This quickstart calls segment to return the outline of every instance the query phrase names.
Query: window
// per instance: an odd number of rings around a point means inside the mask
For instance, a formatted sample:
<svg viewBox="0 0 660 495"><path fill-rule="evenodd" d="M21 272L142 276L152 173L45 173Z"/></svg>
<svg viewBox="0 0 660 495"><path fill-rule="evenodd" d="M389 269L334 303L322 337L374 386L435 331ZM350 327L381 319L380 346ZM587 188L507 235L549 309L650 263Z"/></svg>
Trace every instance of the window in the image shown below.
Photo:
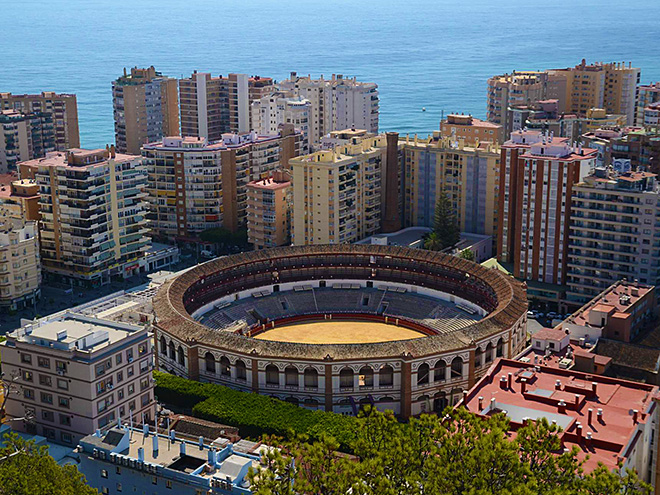
<svg viewBox="0 0 660 495"><path fill-rule="evenodd" d="M127 360L129 363L133 361L133 349L131 348L126 351L126 356Z"/></svg>
<svg viewBox="0 0 660 495"><path fill-rule="evenodd" d="M46 375L41 375L40 373L39 377L39 381L40 385L47 387L52 387L52 380L50 376Z"/></svg>
<svg viewBox="0 0 660 495"><path fill-rule="evenodd" d="M54 413L51 411L46 410L42 410L42 419L46 421L53 422L54 422Z"/></svg>
<svg viewBox="0 0 660 495"><path fill-rule="evenodd" d="M246 367L245 363L241 360L237 360L235 364L235 368L236 378L238 380L246 380L247 378L247 374Z"/></svg>
<svg viewBox="0 0 660 495"><path fill-rule="evenodd" d="M122 491L122 487L121 483L117 483L116 487L117 491L117 492L121 492Z"/></svg>
<svg viewBox="0 0 660 495"><path fill-rule="evenodd" d="M62 431L63 432L60 432L61 441L68 444L72 443L72 436L70 433Z"/></svg>
<svg viewBox="0 0 660 495"><path fill-rule="evenodd" d="M43 436L50 440L55 440L55 430L51 428L43 427Z"/></svg>
<svg viewBox="0 0 660 495"><path fill-rule="evenodd" d="M67 426L71 426L71 417L68 415L64 414L60 414L59 417L59 423L62 425Z"/></svg>
<svg viewBox="0 0 660 495"><path fill-rule="evenodd" d="M35 394L34 395L34 390L25 388L23 390L23 395L24 399L33 400L34 400Z"/></svg>
<svg viewBox="0 0 660 495"><path fill-rule="evenodd" d="M33 380L33 374L31 371L23 370L22 373L22 377L23 381L30 382L34 381Z"/></svg>
<svg viewBox="0 0 660 495"><path fill-rule="evenodd" d="M121 467L117 466L116 469L116 473L117 475L121 475Z"/></svg>
<svg viewBox="0 0 660 495"><path fill-rule="evenodd" d="M290 366L285 369L285 385L291 387L298 387L298 371L294 366Z"/></svg>
<svg viewBox="0 0 660 495"><path fill-rule="evenodd" d="M354 374L352 369L348 368L343 368L340 372L340 389L346 389L353 388L354 384Z"/></svg>
<svg viewBox="0 0 660 495"><path fill-rule="evenodd" d="M215 360L214 355L210 352L205 353L205 357L206 371L210 373L215 373Z"/></svg>
<svg viewBox="0 0 660 495"><path fill-rule="evenodd" d="M98 420L98 426L99 428L103 428L115 419L115 415L114 412L113 412Z"/></svg>
<svg viewBox="0 0 660 495"><path fill-rule="evenodd" d="M434 370L434 381L438 381L437 382L446 380L446 363L442 360L440 360L436 362Z"/></svg>
<svg viewBox="0 0 660 495"><path fill-rule="evenodd" d="M141 403L143 407L149 404L150 400L150 394L146 394L141 397Z"/></svg>
<svg viewBox="0 0 660 495"><path fill-rule="evenodd" d="M152 483L153 485L157 485L157 478L158 477L154 476L152 478Z"/></svg>
<svg viewBox="0 0 660 495"><path fill-rule="evenodd" d="M122 362L122 355L121 353L117 353L115 358L116 364L116 365L120 365Z"/></svg>
<svg viewBox="0 0 660 495"><path fill-rule="evenodd" d="M128 394L130 395L134 393L135 392L135 388L134 384L130 384L128 387Z"/></svg>
<svg viewBox="0 0 660 495"><path fill-rule="evenodd" d="M39 356L37 360L37 363L38 367L45 368L50 368L50 359L43 357Z"/></svg>
<svg viewBox="0 0 660 495"><path fill-rule="evenodd" d="M132 377L134 374L134 368L133 366L129 366L127 369L127 375L128 377Z"/></svg>
<svg viewBox="0 0 660 495"><path fill-rule="evenodd" d="M149 366L149 363L147 359L146 359L140 362L140 372L143 373L148 370Z"/></svg>
<svg viewBox="0 0 660 495"><path fill-rule="evenodd" d="M31 359L31 354L21 353L21 362L25 364L31 364L32 360Z"/></svg>
<svg viewBox="0 0 660 495"><path fill-rule="evenodd" d="M117 382L119 383L123 381L123 372L119 371L116 376L117 378Z"/></svg>
<svg viewBox="0 0 660 495"><path fill-rule="evenodd" d="M118 395L118 400L122 400L124 397L124 391L123 389L119 389L117 393Z"/></svg>
<svg viewBox="0 0 660 495"><path fill-rule="evenodd" d="M166 480L166 488L171 489L172 487L172 481L168 480Z"/></svg>
<svg viewBox="0 0 660 495"><path fill-rule="evenodd" d="M279 372L278 368L274 365L268 365L266 368L266 384L271 385L279 385Z"/></svg>
<svg viewBox="0 0 660 495"><path fill-rule="evenodd" d="M306 368L304 372L304 386L307 388L318 388L318 373L316 369L312 368Z"/></svg>
<svg viewBox="0 0 660 495"><path fill-rule="evenodd" d="M108 471L104 469L101 469L101 477L107 479L108 477Z"/></svg>
<svg viewBox="0 0 660 495"><path fill-rule="evenodd" d="M220 360L220 371L222 376L231 377L231 368L229 359L226 356L222 356Z"/></svg>
<svg viewBox="0 0 660 495"><path fill-rule="evenodd" d="M70 406L70 401L68 398L64 397L58 397L58 404L60 407L67 408L67 410Z"/></svg>
<svg viewBox="0 0 660 495"><path fill-rule="evenodd" d="M138 349L138 354L141 355L146 354L147 352L147 344L145 343L141 343L143 344L139 344Z"/></svg>
<svg viewBox="0 0 660 495"><path fill-rule="evenodd" d="M424 363L419 366L417 373L417 386L429 384L429 375L430 371L429 368L429 364Z"/></svg>
<svg viewBox="0 0 660 495"><path fill-rule="evenodd" d="M68 381L64 379L57 379L57 388L63 390L68 390L69 386L68 385Z"/></svg>
<svg viewBox="0 0 660 495"><path fill-rule="evenodd" d="M360 369L359 374L359 386L367 388L369 387L373 387L374 380L374 376L373 369L369 366L365 366Z"/></svg>
<svg viewBox="0 0 660 495"><path fill-rule="evenodd" d="M456 357L452 362L451 367L451 375L452 379L458 378L462 378L463 370L463 361L460 357Z"/></svg>
<svg viewBox="0 0 660 495"><path fill-rule="evenodd" d="M65 373L67 370L67 363L62 361L56 360L55 363L56 368L57 372Z"/></svg>
<svg viewBox="0 0 660 495"><path fill-rule="evenodd" d="M130 403L129 401L129 411L134 411L136 408L135 401L131 401Z"/></svg>
<svg viewBox="0 0 660 495"><path fill-rule="evenodd" d="M392 366L386 365L380 369L379 374L379 386L384 387L389 387L393 386L393 377L394 375Z"/></svg>
<svg viewBox="0 0 660 495"><path fill-rule="evenodd" d="M52 394L43 392L42 391L40 395L41 399L41 402L44 403L52 405L53 403L53 398Z"/></svg>

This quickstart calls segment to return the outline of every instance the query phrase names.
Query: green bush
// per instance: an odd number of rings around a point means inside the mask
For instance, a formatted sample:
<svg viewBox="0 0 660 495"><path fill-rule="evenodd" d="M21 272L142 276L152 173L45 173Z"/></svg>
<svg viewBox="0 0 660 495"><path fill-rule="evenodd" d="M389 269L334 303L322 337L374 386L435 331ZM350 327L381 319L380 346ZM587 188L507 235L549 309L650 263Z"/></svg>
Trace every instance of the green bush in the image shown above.
<svg viewBox="0 0 660 495"><path fill-rule="evenodd" d="M326 435L332 437L340 443L342 450L348 451L353 442L355 418L328 412L310 410L266 396L238 391L219 385L196 382L164 373L156 372L156 395L160 401L176 406L188 408L192 407L193 416L239 428L240 436L257 438L265 434L283 436L292 431L297 434L305 434L315 441Z"/></svg>

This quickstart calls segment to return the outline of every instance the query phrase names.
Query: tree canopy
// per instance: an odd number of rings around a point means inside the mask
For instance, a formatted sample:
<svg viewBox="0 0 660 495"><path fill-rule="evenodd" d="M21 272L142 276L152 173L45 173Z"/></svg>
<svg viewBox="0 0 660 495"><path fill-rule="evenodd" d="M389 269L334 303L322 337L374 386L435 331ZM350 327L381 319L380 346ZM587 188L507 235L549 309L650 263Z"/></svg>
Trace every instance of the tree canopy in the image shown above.
<svg viewBox="0 0 660 495"><path fill-rule="evenodd" d="M98 495L97 490L87 485L84 478L74 465L59 466L48 453L48 447L41 445L37 445L32 441L26 441L15 433L5 434L5 445L0 450L0 495Z"/></svg>
<svg viewBox="0 0 660 495"><path fill-rule="evenodd" d="M471 261L475 261L475 254L472 250L468 248L469 249L465 249L459 253L458 257Z"/></svg>
<svg viewBox="0 0 660 495"><path fill-rule="evenodd" d="M425 248L431 250L443 250L456 244L460 241L460 227L448 196L444 191L440 193L437 201L434 214L434 225L433 230L427 237L424 244Z"/></svg>
<svg viewBox="0 0 660 495"><path fill-rule="evenodd" d="M603 466L590 473L585 473L575 450L565 451L561 447L558 427L544 420L532 422L518 430L514 439L509 432L509 420L502 414L485 419L476 416L464 409L447 409L442 416L424 415L407 423L399 423L392 413L380 413L368 409L356 424L355 458L336 454L337 443L327 436L310 445L303 436L286 440L270 438L271 444L280 446L281 450L271 450L263 455L264 468L249 473L253 491L258 495L276 494L353 495L465 494L494 495L582 495L649 494L651 488L639 480L635 472L612 472Z"/></svg>

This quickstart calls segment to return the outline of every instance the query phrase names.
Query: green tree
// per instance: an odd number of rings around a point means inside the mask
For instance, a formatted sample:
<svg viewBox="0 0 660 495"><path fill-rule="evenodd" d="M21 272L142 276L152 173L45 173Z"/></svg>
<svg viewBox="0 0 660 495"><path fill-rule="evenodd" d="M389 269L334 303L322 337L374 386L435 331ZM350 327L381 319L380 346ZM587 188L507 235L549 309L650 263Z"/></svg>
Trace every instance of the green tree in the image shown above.
<svg viewBox="0 0 660 495"><path fill-rule="evenodd" d="M464 409L447 409L441 416L423 415L406 423L399 423L392 413L381 413L367 408L355 425L354 458L339 457L332 451L337 444L326 437L310 446L302 436L286 441L272 439L282 450L264 453L264 463L269 471L263 469L249 473L253 490L258 494L298 494L409 495L445 494L514 495L582 495L649 494L651 488L640 481L634 472L612 472L602 465L586 476L575 449L566 452L561 449L560 429L544 420L529 423L518 430L515 439L510 439L508 418L500 414L487 418L481 418Z"/></svg>
<svg viewBox="0 0 660 495"><path fill-rule="evenodd" d="M59 466L49 454L47 447L37 445L32 441L26 441L16 434L12 433L5 435L5 446L0 449L0 495L98 495L98 491L85 484L85 480L76 467L71 465Z"/></svg>
<svg viewBox="0 0 660 495"><path fill-rule="evenodd" d="M461 258L465 259L469 261L475 261L475 255L473 251L471 249L467 248L468 249L465 249L459 253L458 257Z"/></svg>
<svg viewBox="0 0 660 495"><path fill-rule="evenodd" d="M453 246L460 241L460 228L449 198L444 191L440 193L437 201L434 214L434 223L433 232L437 234L439 238L443 249Z"/></svg>
<svg viewBox="0 0 660 495"><path fill-rule="evenodd" d="M442 241L439 236L436 232L433 231L428 234L424 240L424 248L428 250L439 251L443 249Z"/></svg>

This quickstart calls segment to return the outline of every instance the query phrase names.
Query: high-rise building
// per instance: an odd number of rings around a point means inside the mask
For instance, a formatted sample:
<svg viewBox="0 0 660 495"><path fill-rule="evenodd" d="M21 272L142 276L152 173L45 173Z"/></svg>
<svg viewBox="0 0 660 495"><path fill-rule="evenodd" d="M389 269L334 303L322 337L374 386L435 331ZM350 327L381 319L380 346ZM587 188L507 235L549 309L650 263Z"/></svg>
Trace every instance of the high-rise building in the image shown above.
<svg viewBox="0 0 660 495"><path fill-rule="evenodd" d="M223 134L221 140L213 143L198 137L168 137L157 143L151 143L144 146L142 152L148 168L148 185L150 208L150 227L157 238L176 238L192 240L205 230L224 227L232 231L246 225L247 185L251 181L265 179L277 168L289 169L289 160L298 155L301 136L290 124L285 124L276 135L240 134Z"/></svg>
<svg viewBox="0 0 660 495"><path fill-rule="evenodd" d="M189 79L179 79L179 92L181 120L181 135L185 137L204 137L210 142L219 141L224 133L246 133L252 130L250 112L250 105L254 100L262 98L268 94L273 86L271 79L257 76L249 77L245 74L230 74L226 77L212 77L210 73L202 73L194 72Z"/></svg>
<svg viewBox="0 0 660 495"><path fill-rule="evenodd" d="M568 286L567 299L580 303L587 302L615 282L624 278L631 282L637 280L643 284L660 285L660 269L657 262L660 257L657 240L660 230L656 225L660 216L660 185L655 174L647 172L626 171L622 173L606 168L598 168L573 187L571 221L570 226L567 282Z"/></svg>
<svg viewBox="0 0 660 495"><path fill-rule="evenodd" d="M39 113L24 114L16 110L0 110L0 173L5 173L17 170L17 163L35 158L44 156L46 152L56 150L54 126L52 119L49 114Z"/></svg>
<svg viewBox="0 0 660 495"><path fill-rule="evenodd" d="M332 131L351 128L365 129L369 132L377 133L379 124L379 100L377 84L360 82L355 78L349 79L339 75L332 75L332 79L312 79L309 75L303 78L292 71L289 79L280 82L278 86L280 90L287 91L293 96L309 100L311 104L311 113L309 123L309 139L311 147L316 149L320 142L321 138Z"/></svg>
<svg viewBox="0 0 660 495"><path fill-rule="evenodd" d="M495 235L497 231L500 163L500 149L496 143L482 143L478 147L466 145L463 139L457 141L440 135L440 131L435 131L428 139L410 138L401 141L405 173L404 202L404 225L433 227L435 206L442 191L446 194L456 215L462 232L490 235Z"/></svg>
<svg viewBox="0 0 660 495"><path fill-rule="evenodd" d="M260 134L272 134L277 132L279 126L286 123L291 124L297 129L299 129L302 135L301 148L301 154L307 154L309 151L309 125L311 113L311 105L310 101L303 98L286 96L286 93L280 92L275 92L253 101L251 105L251 114L252 130Z"/></svg>
<svg viewBox="0 0 660 495"><path fill-rule="evenodd" d="M645 110L648 106L658 102L660 102L660 82L655 82L657 83L646 85L639 85L637 89L637 104L634 122L629 121L629 124L633 124L637 126L641 126L644 125L644 114Z"/></svg>
<svg viewBox="0 0 660 495"><path fill-rule="evenodd" d="M567 275L568 245L570 226L571 200L574 185L582 180L595 165L597 151L572 145L568 139L555 137L536 131L521 131L512 132L511 139L502 145L499 187L498 226L497 253L500 261L513 263L513 275L522 279L554 284L565 284Z"/></svg>
<svg viewBox="0 0 660 495"><path fill-rule="evenodd" d="M149 326L140 326L67 312L31 322L8 334L5 342L0 343L4 373L18 388L18 394L12 394L7 398L6 413L11 418L26 418L12 423L17 430L39 435L64 444L76 445L81 438L98 430L105 430L115 424L117 419L133 417L138 421L153 420L155 412L154 383L152 376L152 334Z"/></svg>
<svg viewBox="0 0 660 495"><path fill-rule="evenodd" d="M382 228L382 210L387 211L388 194L383 179L391 165L388 161L388 145L398 150L398 142L396 138L389 141L383 134L375 137L353 138L350 143L296 158L290 161L293 179L293 245L352 243L379 232ZM397 157L394 167L399 168L398 151L391 154Z"/></svg>
<svg viewBox="0 0 660 495"><path fill-rule="evenodd" d="M248 242L258 249L287 245L291 244L291 219L292 191L291 176L289 172L282 170L276 170L268 178L250 182L247 186L247 216Z"/></svg>
<svg viewBox="0 0 660 495"><path fill-rule="evenodd" d="M633 123L635 118L637 85L640 77L640 69L624 63L597 63L587 65L584 59L581 63L572 68L551 70L547 72L552 76L566 79L566 111L582 116L591 108L600 108L605 109L607 113L625 115L629 123Z"/></svg>
<svg viewBox="0 0 660 495"><path fill-rule="evenodd" d="M609 114L625 115L628 123L633 123L635 118L637 85L639 81L640 69L621 63L598 63L587 65L584 59L580 64L570 68L541 71L515 71L511 74L495 76L488 80L488 120L503 125L505 137L516 130L507 113L507 108L538 103L545 100L556 99L559 114L567 113L583 117L591 108L602 108Z"/></svg>
<svg viewBox="0 0 660 495"><path fill-rule="evenodd" d="M463 139L466 146L474 146L481 142L488 142L502 144L504 135L503 132L503 126L495 123L481 120L468 115L449 114L446 119L442 120L440 124L440 133L442 137L450 138L455 141Z"/></svg>
<svg viewBox="0 0 660 495"><path fill-rule="evenodd" d="M8 212L0 207L0 256L0 306L6 310L15 310L32 306L40 296L41 276L41 264L39 249L37 225L35 221L27 221L10 217Z"/></svg>
<svg viewBox="0 0 660 495"><path fill-rule="evenodd" d="M35 114L53 123L55 150L61 151L71 148L76 148L80 146L77 105L76 94L59 94L52 92L43 92L39 94L27 95L29 94L17 95L0 92L0 110L15 110L24 115ZM39 157L38 153L35 157Z"/></svg>
<svg viewBox="0 0 660 495"><path fill-rule="evenodd" d="M131 68L129 75L124 68L124 74L112 83L112 87L116 145L118 153L139 154L142 144L157 141L166 136L177 135L179 131L179 112L178 103L177 80L173 78L165 77L152 66L148 68Z"/></svg>
<svg viewBox="0 0 660 495"><path fill-rule="evenodd" d="M150 241L147 236L145 189L148 180L141 156L116 154L113 147L95 150L72 149L65 152L50 152L45 158L24 162L19 165L22 177L34 177L39 186L41 223L40 229L42 262L44 270L49 277L72 284L98 286L109 282L112 276L128 277L139 271L139 260L149 248Z"/></svg>

